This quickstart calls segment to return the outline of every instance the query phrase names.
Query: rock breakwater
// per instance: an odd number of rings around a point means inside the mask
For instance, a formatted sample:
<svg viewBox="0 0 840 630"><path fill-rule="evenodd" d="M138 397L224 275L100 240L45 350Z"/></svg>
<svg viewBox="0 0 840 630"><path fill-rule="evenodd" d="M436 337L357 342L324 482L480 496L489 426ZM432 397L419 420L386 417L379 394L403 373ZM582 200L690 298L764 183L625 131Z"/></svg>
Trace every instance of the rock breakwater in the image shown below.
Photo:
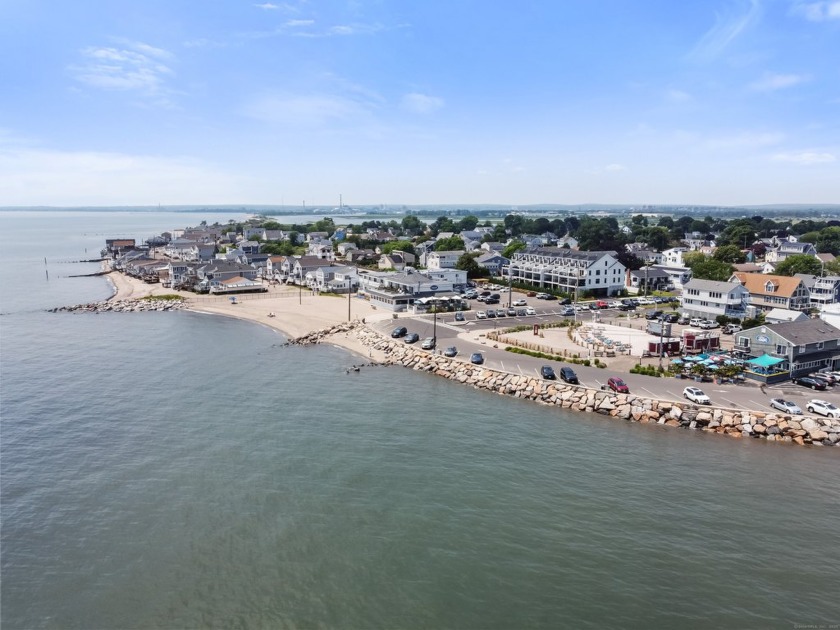
<svg viewBox="0 0 840 630"><path fill-rule="evenodd" d="M840 420L820 417L792 416L779 413L704 407L690 403L656 400L632 394L621 394L504 372L427 352L387 338L357 322L353 322L314 332L289 343L306 344L325 342L333 335L352 333L363 345L384 354L386 363L429 373L481 389L542 404L578 411L595 413L630 422L649 423L698 430L740 438L757 438L773 441L819 446L840 446Z"/></svg>
<svg viewBox="0 0 840 630"><path fill-rule="evenodd" d="M159 299L126 299L128 300L104 301L50 309L49 312L70 312L93 313L118 312L170 311L183 309L186 305L185 300Z"/></svg>

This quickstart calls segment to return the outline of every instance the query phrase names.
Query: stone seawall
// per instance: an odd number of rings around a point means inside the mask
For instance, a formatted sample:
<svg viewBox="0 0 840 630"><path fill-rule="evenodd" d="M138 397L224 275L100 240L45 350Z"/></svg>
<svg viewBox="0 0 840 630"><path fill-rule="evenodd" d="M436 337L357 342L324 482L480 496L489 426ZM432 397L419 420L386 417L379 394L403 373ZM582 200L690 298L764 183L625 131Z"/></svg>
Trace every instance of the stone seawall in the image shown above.
<svg viewBox="0 0 840 630"><path fill-rule="evenodd" d="M122 312L163 311L181 310L185 308L186 304L184 300L138 299L128 299L113 301L109 300L84 304L49 309L49 312L76 312L89 313Z"/></svg>
<svg viewBox="0 0 840 630"><path fill-rule="evenodd" d="M310 334L290 342L297 344L328 342L332 335L349 333L355 335L362 344L386 355L385 363L422 371L478 388L513 397L571 410L596 413L628 421L694 429L737 437L748 437L813 446L840 446L840 420L820 417L794 416L771 412L739 410L700 406L691 403L662 401L629 394L621 394L504 372L427 352L387 338L356 321Z"/></svg>

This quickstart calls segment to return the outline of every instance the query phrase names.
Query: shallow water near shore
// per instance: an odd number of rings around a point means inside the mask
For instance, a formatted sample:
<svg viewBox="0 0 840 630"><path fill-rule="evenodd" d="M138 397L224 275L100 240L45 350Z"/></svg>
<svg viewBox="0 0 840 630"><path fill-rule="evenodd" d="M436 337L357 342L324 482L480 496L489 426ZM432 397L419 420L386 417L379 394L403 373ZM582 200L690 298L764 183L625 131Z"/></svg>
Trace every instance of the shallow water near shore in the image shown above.
<svg viewBox="0 0 840 630"><path fill-rule="evenodd" d="M368 367L346 373L360 359L334 347L286 347L280 334L246 322L186 312L89 315L45 312L19 304L7 310L5 288L1 332L2 624L4 628L296 627L363 628L687 627L761 628L838 622L840 613L836 590L840 557L837 449L801 448L639 425L512 400L400 368ZM94 278L86 293L109 292L103 280Z"/></svg>

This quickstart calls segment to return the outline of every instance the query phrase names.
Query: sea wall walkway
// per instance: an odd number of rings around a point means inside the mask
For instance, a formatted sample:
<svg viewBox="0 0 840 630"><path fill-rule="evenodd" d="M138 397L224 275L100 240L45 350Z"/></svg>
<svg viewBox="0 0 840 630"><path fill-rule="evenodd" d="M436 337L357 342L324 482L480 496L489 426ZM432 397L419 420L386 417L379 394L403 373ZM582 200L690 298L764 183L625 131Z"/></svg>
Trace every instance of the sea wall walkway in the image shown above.
<svg viewBox="0 0 840 630"><path fill-rule="evenodd" d="M700 406L690 403L678 403L647 398L632 394L622 394L505 372L438 355L387 339L361 322L351 322L309 334L289 342L295 344L329 343L333 337L352 334L365 346L385 357L384 363L421 371L487 391L571 410L595 413L631 422L648 423L699 430L739 438L759 438L772 441L818 446L840 446L840 420L820 417L786 415L779 413Z"/></svg>

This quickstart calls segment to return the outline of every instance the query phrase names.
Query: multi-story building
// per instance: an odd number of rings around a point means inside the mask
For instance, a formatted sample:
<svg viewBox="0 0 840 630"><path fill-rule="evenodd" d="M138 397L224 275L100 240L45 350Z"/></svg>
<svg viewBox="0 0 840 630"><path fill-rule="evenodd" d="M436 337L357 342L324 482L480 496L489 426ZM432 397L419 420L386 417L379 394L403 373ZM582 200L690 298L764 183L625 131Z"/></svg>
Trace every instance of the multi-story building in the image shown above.
<svg viewBox="0 0 840 630"><path fill-rule="evenodd" d="M689 317L698 317L714 321L718 315L741 319L745 317L750 294L744 286L739 283L735 283L696 279L692 279L683 286L681 301L682 305L681 312Z"/></svg>
<svg viewBox="0 0 840 630"><path fill-rule="evenodd" d="M810 292L801 278L784 276L735 272L730 279L731 283L737 281L749 291L750 296L749 305L761 311L768 311L774 308L782 308L792 310L807 310L810 305Z"/></svg>
<svg viewBox="0 0 840 630"><path fill-rule="evenodd" d="M775 382L807 374L825 367L836 369L840 368L840 329L820 319L809 319L802 321L760 326L736 333L734 350L747 359L747 376L767 382Z"/></svg>
<svg viewBox="0 0 840 630"><path fill-rule="evenodd" d="M531 284L544 288L548 288L577 296L584 292L594 296L611 296L621 291L624 287L626 267L616 258L616 251L575 251L567 248L548 247L522 252L517 252L510 264L511 281Z"/></svg>

